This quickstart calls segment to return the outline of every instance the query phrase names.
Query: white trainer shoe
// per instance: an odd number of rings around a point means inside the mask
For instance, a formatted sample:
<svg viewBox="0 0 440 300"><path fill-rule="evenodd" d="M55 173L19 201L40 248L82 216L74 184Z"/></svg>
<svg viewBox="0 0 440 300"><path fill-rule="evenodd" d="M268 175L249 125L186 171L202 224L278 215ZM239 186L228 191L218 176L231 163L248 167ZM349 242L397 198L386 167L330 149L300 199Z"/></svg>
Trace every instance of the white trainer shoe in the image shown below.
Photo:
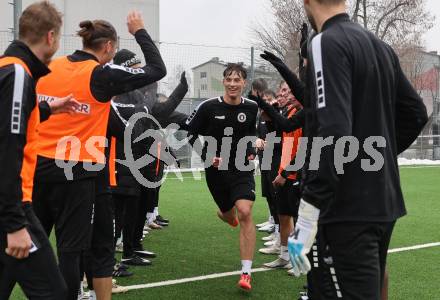
<svg viewBox="0 0 440 300"><path fill-rule="evenodd" d="M78 295L77 300L89 300L90 296L90 293L85 291L84 292L84 287L82 283L81 282L80 288L78 292Z"/></svg>
<svg viewBox="0 0 440 300"><path fill-rule="evenodd" d="M275 244L271 246L270 247L264 248L259 249L259 252L263 254L272 255L278 255L280 252L280 246L279 244Z"/></svg>
<svg viewBox="0 0 440 300"><path fill-rule="evenodd" d="M276 238L276 234L274 233L271 234L265 237L262 237L262 240L265 241L271 241Z"/></svg>
<svg viewBox="0 0 440 300"><path fill-rule="evenodd" d="M262 232L266 232L271 233L274 231L275 225L273 224L268 224L268 225L258 228L258 231Z"/></svg>
<svg viewBox="0 0 440 300"><path fill-rule="evenodd" d="M123 244L122 242L118 244L117 244L115 248L115 252L120 253L124 252L123 251Z"/></svg>
<svg viewBox="0 0 440 300"><path fill-rule="evenodd" d="M259 249L259 252L263 254L269 254L271 255L276 254L280 254L281 248L280 241L280 237L277 233L276 237L277 238L273 240L273 244L272 245L265 248L263 248Z"/></svg>
<svg viewBox="0 0 440 300"><path fill-rule="evenodd" d="M88 292L90 293L89 300L97 300L96 293L93 291Z"/></svg>
<svg viewBox="0 0 440 300"><path fill-rule="evenodd" d="M124 293L128 291L128 288L123 286L117 285L116 280L113 279L112 282L112 294L115 294Z"/></svg>
<svg viewBox="0 0 440 300"><path fill-rule="evenodd" d="M279 257L275 260L271 262L263 264L263 266L269 268L274 269L283 268L287 268L290 266L291 268L291 266L290 262L283 259Z"/></svg>
<svg viewBox="0 0 440 300"><path fill-rule="evenodd" d="M293 273L293 268L290 268L287 272L289 276L295 276L294 271Z"/></svg>
<svg viewBox="0 0 440 300"><path fill-rule="evenodd" d="M277 243L277 239L275 237L275 239L268 241L264 243L264 246L268 247L272 246Z"/></svg>
<svg viewBox="0 0 440 300"><path fill-rule="evenodd" d="M256 224L256 227L259 228L269 225L271 223L268 221L258 224Z"/></svg>

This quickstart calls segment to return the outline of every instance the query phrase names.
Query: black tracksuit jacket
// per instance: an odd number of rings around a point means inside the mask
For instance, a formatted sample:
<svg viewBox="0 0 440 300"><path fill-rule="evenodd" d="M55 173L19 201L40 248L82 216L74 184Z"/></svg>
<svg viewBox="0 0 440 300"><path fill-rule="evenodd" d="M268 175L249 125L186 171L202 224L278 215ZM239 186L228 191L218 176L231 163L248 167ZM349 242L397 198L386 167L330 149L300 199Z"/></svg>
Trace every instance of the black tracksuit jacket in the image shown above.
<svg viewBox="0 0 440 300"><path fill-rule="evenodd" d="M400 183L397 155L409 147L420 133L428 119L426 109L422 100L407 79L402 70L397 56L391 47L358 24L351 21L347 14L339 14L326 21L321 32L311 40L308 50L309 63L306 86L311 95L304 102L306 115L304 133L305 137L334 137L334 145L323 148L317 170L310 170L310 164L315 163L309 152L303 174L303 199L321 209L320 223L351 222L391 222L406 214ZM354 161L344 164L344 174L338 174L334 164L335 141L344 136L354 136L359 142L359 152ZM365 141L371 137L383 137L386 143L385 147L373 145L383 158L383 167L376 171L365 171L361 164L374 163L370 152L364 148Z"/></svg>

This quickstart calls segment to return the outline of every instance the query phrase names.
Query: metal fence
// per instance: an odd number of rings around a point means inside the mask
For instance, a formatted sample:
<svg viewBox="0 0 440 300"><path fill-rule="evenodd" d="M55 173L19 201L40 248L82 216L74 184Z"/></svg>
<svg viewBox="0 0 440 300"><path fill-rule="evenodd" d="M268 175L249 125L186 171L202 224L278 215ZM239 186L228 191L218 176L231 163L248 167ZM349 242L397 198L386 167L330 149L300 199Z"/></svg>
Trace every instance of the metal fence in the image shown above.
<svg viewBox="0 0 440 300"><path fill-rule="evenodd" d="M7 47L13 39L13 33L10 31L0 31L0 54L3 54Z"/></svg>
<svg viewBox="0 0 440 300"><path fill-rule="evenodd" d="M271 88L275 89L281 79L278 73L272 68L263 64L261 60L257 59L259 52L250 47L246 48L205 45L184 44L168 42L157 42L168 70L167 76L159 82L158 92L166 96L170 95L179 82L181 74L185 70L189 85L189 91L186 98L178 108L179 111L189 115L202 100L222 95L223 91L222 80L222 73L227 63L234 62L241 62L248 70L250 83L254 78L264 78L268 81ZM410 149L401 155L400 157L436 160L440 159L440 150L439 140L436 136L440 135L439 126L440 99L438 93L432 101L433 105L433 112L430 121L422 135ZM67 55L82 47L80 37L73 35L63 35L60 42L60 48L56 56ZM196 168L201 166L200 160L192 153L190 147L186 146L178 149L177 154L181 161L181 167L188 168ZM127 49L133 51L143 60L143 55L135 40L118 38L118 49ZM2 53L13 39L13 33L9 31L0 31L0 53ZM177 140L182 138L186 133L180 132L176 134ZM177 141L172 139L171 144Z"/></svg>
<svg viewBox="0 0 440 300"><path fill-rule="evenodd" d="M420 135L417 139L411 146L411 147L399 156L399 157L407 159L424 160L440 160L440 135Z"/></svg>

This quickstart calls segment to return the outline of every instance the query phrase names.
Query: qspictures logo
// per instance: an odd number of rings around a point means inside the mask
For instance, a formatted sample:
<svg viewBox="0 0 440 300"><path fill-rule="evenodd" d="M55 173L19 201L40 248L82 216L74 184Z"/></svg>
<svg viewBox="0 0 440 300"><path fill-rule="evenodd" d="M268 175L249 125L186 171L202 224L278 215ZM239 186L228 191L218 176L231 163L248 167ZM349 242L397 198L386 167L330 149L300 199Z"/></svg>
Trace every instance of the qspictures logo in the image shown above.
<svg viewBox="0 0 440 300"><path fill-rule="evenodd" d="M318 170L323 156L331 160L338 175L344 174L346 166L356 160L361 153L360 168L365 172L375 172L381 170L384 164L384 159L381 149L386 147L385 137L373 136L360 141L356 137L348 136L337 138L331 136L326 138L320 137L303 137L299 139L298 146L294 161L285 168L286 171L297 171L304 168L311 171ZM167 140L173 137L180 128L178 124L170 124L164 130L156 119L146 112L137 112L127 122L124 134L123 148L125 160L116 160L116 162L127 167L135 179L142 185L148 188L155 188L161 185L166 179L166 172L160 181L152 181L145 177L141 170L152 165L159 160L168 166L177 165L177 160L167 149ZM248 156L249 147L255 147L256 136L246 136L237 141L232 140L233 128L229 127L224 129L224 137L219 140L210 136L203 136L202 141L190 135L181 140L174 139L173 150L177 151L183 147L188 145L192 154L207 158L203 162L204 169L212 166L214 159L219 156L223 159L218 169L225 170L232 166L239 171L251 171L255 169L255 164L249 163ZM281 138L276 136L275 133L269 133L266 137L266 141L263 156L261 160L261 170L271 170L274 153L275 145L281 142ZM79 151L81 144L70 148L68 161L56 160L57 166L63 169L67 179L72 181L72 170L79 162L74 159L80 155L74 151ZM97 137L91 137L91 142L86 142L84 147L90 155L98 155L102 158L103 153L98 153L96 146ZM139 121L155 125L144 131L133 139L134 128ZM73 141L80 143L79 139L70 138L68 139L60 139L57 148L57 153L64 154L67 144ZM92 164L83 162L84 170L98 171L105 167L101 164ZM99 147L109 144L105 137L99 137ZM294 137L289 137L282 142L293 146ZM178 178L182 180L182 175L178 169L174 171ZM139 155L139 150L134 151L134 147L144 149ZM200 179L199 174L193 173L195 179ZM235 157L235 161L231 164L230 157ZM233 150L236 155L231 155ZM291 153L285 153L290 157Z"/></svg>

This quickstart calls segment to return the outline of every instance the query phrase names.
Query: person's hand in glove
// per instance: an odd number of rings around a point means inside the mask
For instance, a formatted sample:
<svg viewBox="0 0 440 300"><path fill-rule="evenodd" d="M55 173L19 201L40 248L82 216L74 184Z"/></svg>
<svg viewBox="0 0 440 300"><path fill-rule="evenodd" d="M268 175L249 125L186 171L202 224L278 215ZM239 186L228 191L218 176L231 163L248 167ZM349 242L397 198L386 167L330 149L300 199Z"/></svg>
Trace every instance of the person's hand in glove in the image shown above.
<svg viewBox="0 0 440 300"><path fill-rule="evenodd" d="M181 84L187 86L188 84L186 77L186 72L184 71L181 75L180 82Z"/></svg>
<svg viewBox="0 0 440 300"><path fill-rule="evenodd" d="M259 56L273 65L273 66L279 70L279 68L287 68L287 67L283 61L278 57L274 54L268 51L264 51L264 53Z"/></svg>
<svg viewBox="0 0 440 300"><path fill-rule="evenodd" d="M311 265L306 255L308 254L314 242L317 232L318 222L320 210L303 200L301 200L298 215L298 220L295 226L295 230L288 240L288 249L293 272L296 277L298 277L302 274L306 274L311 270Z"/></svg>
<svg viewBox="0 0 440 300"><path fill-rule="evenodd" d="M265 100L259 95L256 95L256 96L250 92L248 95L248 99L255 101L259 107L260 108L261 108L267 104Z"/></svg>
<svg viewBox="0 0 440 300"><path fill-rule="evenodd" d="M260 55L261 58L267 61L275 67L282 77L286 82L291 90L294 94L295 97L302 105L304 101L304 96L305 86L298 78L296 74L290 70L288 66L284 63L282 59L278 57L274 54L268 51L264 51L264 53Z"/></svg>
<svg viewBox="0 0 440 300"><path fill-rule="evenodd" d="M304 22L301 29L301 35L300 46L304 44L303 43L307 41L308 37L308 27L307 23Z"/></svg>

